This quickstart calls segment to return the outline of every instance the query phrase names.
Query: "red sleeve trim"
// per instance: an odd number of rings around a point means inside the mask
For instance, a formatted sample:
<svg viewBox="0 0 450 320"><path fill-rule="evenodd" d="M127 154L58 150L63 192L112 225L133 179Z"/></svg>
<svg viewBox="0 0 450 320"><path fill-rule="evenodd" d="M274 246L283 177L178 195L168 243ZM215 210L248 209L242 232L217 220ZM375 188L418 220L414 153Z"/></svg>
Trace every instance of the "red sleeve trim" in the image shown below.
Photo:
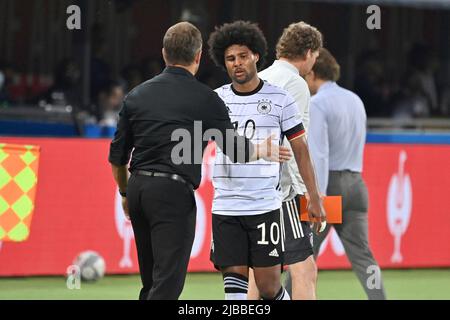
<svg viewBox="0 0 450 320"><path fill-rule="evenodd" d="M288 136L287 137L287 138L289 141L299 137L305 134L305 130L303 129L295 133Z"/></svg>

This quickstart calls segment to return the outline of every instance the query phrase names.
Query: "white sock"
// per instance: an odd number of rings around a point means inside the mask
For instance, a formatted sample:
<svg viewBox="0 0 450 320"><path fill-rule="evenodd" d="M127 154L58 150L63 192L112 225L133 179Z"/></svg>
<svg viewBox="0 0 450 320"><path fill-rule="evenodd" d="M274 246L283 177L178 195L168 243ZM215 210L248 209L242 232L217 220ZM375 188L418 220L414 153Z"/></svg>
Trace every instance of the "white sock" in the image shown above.
<svg viewBox="0 0 450 320"><path fill-rule="evenodd" d="M280 300L291 300L291 298L288 292L283 288L284 293Z"/></svg>
<svg viewBox="0 0 450 320"><path fill-rule="evenodd" d="M275 297L274 296L273 300L291 300L290 297L290 296L286 290L283 288L285 287L281 287L279 291Z"/></svg>
<svg viewBox="0 0 450 320"><path fill-rule="evenodd" d="M270 299L266 297L262 297L262 300L291 300L289 293L281 286L280 290L279 291L276 295L275 297L271 298Z"/></svg>
<svg viewBox="0 0 450 320"><path fill-rule="evenodd" d="M225 293L225 300L247 300L247 293Z"/></svg>

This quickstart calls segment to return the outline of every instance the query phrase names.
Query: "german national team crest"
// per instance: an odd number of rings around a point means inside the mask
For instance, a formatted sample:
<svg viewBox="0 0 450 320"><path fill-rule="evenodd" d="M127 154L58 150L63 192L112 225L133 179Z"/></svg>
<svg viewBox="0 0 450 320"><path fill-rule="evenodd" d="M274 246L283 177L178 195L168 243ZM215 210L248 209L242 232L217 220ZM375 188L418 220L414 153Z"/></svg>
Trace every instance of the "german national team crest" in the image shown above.
<svg viewBox="0 0 450 320"><path fill-rule="evenodd" d="M268 114L271 110L271 102L268 100L260 100L258 104L257 109L260 114Z"/></svg>

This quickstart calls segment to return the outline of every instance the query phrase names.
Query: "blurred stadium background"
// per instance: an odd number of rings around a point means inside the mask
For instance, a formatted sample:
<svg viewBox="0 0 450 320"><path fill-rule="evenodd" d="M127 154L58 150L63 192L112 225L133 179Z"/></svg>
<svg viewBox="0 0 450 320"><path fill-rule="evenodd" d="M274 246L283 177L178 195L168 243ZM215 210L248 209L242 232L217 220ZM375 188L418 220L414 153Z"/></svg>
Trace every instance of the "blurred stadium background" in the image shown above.
<svg viewBox="0 0 450 320"><path fill-rule="evenodd" d="M336 57L341 66L341 85L354 91L363 99L369 119L364 171L370 194L370 244L383 270L388 299L450 299L450 225L448 192L450 185L450 0L344 0L340 1L238 0L0 0L0 299L135 299L140 286L135 248L131 226L123 217L116 188L107 161L107 152L122 97L136 85L160 72L164 66L160 54L163 34L169 26L181 20L190 21L199 27L206 39L215 26L225 22L241 19L258 22L269 43L269 64L274 58L275 44L283 28L292 22L303 20L317 27L323 33L325 45ZM206 160L202 183L196 194L198 209L197 231L183 299L219 299L223 297L222 281L208 260L210 241L211 167ZM334 232L324 244L318 261L320 269L318 291L319 299L365 299L363 291L349 267L342 245ZM105 259L107 276L96 283L83 283L80 290L68 290L64 276L78 254L86 250L95 250ZM204 53L198 79L214 88L228 81L226 75ZM381 30L368 30L366 7L375 3L381 7ZM81 7L81 30L67 30L67 7L73 3ZM214 157L214 150L207 149L207 161Z"/></svg>

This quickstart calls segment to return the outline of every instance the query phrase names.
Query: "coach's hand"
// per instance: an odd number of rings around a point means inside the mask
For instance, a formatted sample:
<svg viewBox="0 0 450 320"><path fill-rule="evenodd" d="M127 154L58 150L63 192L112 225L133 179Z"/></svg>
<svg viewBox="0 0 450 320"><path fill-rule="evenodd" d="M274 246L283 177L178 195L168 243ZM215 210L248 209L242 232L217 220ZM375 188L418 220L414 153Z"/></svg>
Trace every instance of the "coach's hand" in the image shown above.
<svg viewBox="0 0 450 320"><path fill-rule="evenodd" d="M122 197L122 205L124 213L128 221L129 220L130 220L128 205L128 202L126 197Z"/></svg>
<svg viewBox="0 0 450 320"><path fill-rule="evenodd" d="M324 231L326 224L326 213L323 207L322 201L322 197L318 196L312 197L308 194L307 198L308 202L308 208L307 208L309 216L309 219L312 223L312 228L315 233L318 234L323 231Z"/></svg>
<svg viewBox="0 0 450 320"><path fill-rule="evenodd" d="M289 160L292 156L291 152L290 152L289 148L283 146L279 146L271 141L277 137L273 134L267 138L259 144L255 144L255 152L256 156L252 157L252 159L256 160L261 158L267 161L276 162L284 162Z"/></svg>

